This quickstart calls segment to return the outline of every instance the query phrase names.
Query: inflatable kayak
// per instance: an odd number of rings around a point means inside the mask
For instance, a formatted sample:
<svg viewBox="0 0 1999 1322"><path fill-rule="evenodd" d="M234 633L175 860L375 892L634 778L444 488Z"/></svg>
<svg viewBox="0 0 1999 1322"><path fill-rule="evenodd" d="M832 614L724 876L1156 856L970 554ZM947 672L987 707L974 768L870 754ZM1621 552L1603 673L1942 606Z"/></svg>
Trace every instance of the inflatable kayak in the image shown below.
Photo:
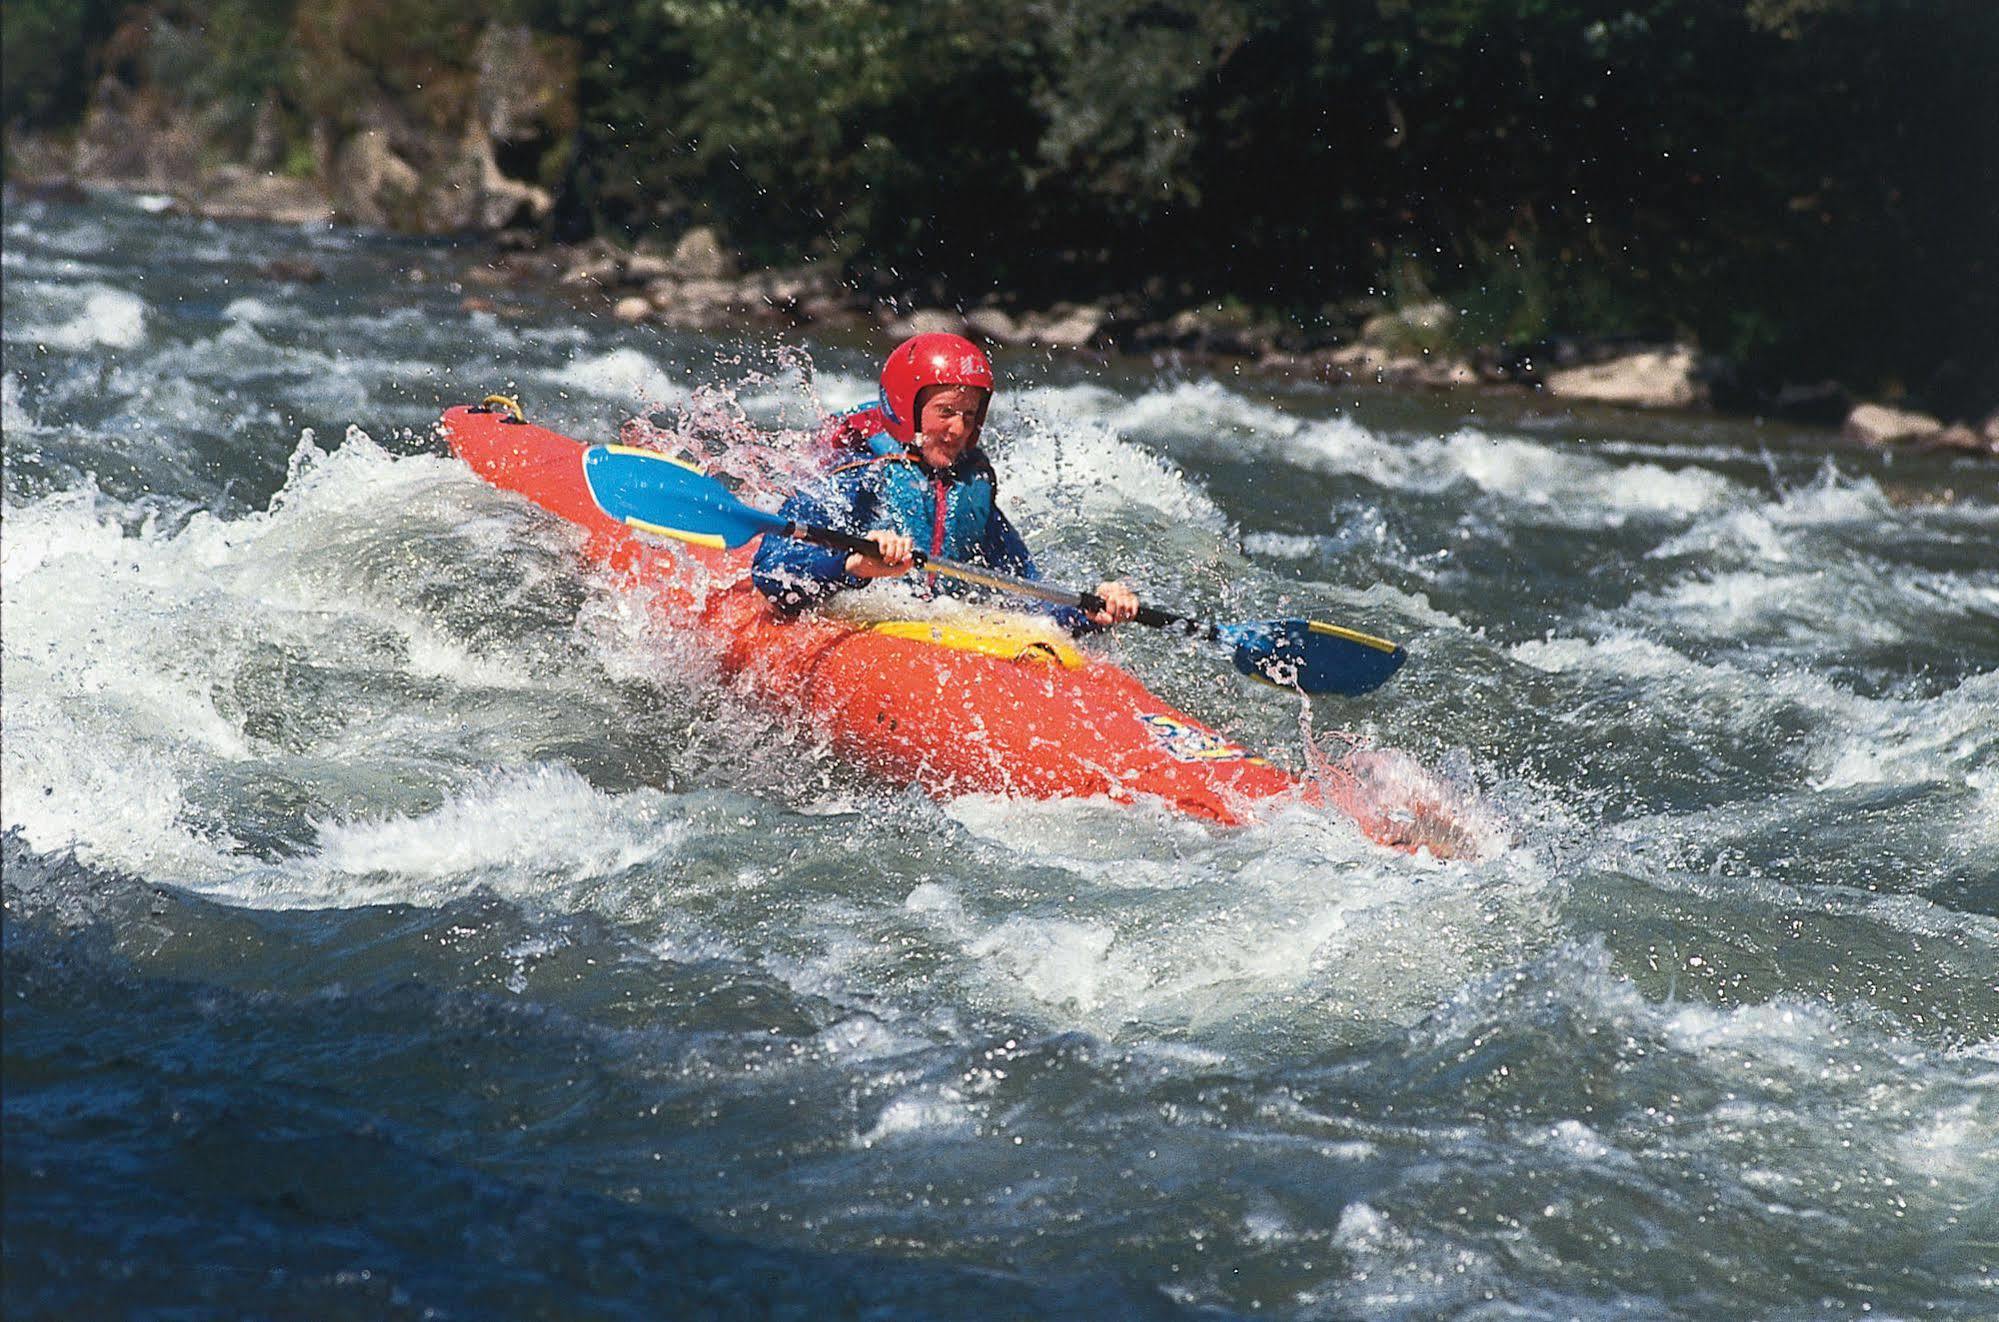
<svg viewBox="0 0 1999 1322"><path fill-rule="evenodd" d="M586 477L586 459L596 448L497 410L457 406L444 413L440 427L454 452L481 477L586 530L586 554L645 589L674 626L697 631L712 645L723 674L778 712L804 719L842 757L887 779L919 786L937 798L982 793L1038 798L1101 798L1122 803L1151 799L1217 823L1240 824L1276 800L1295 800L1305 788L1299 779L1168 704L1121 667L1080 650L1050 624L1030 617L858 621L816 612L786 618L749 582L750 551L664 542L612 517L599 506Z"/></svg>

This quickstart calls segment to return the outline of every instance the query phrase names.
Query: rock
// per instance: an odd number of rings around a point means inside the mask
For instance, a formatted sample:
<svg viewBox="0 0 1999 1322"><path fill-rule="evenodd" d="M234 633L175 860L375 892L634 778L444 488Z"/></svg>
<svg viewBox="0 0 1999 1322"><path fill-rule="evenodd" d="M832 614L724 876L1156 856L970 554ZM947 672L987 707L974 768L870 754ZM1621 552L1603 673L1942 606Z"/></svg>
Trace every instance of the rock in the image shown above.
<svg viewBox="0 0 1999 1322"><path fill-rule="evenodd" d="M890 317L884 323L884 328L890 335L899 340L920 334L943 333L962 335L968 327L967 319L954 310L927 308L912 311L904 315Z"/></svg>
<svg viewBox="0 0 1999 1322"><path fill-rule="evenodd" d="M297 258L275 258L263 264L258 273L266 279L298 283L316 283L324 279L326 272L309 260Z"/></svg>
<svg viewBox="0 0 1999 1322"><path fill-rule="evenodd" d="M1101 333L1107 316L1104 309L1094 305L1073 305L1061 304L1046 313L1022 318L1020 327L1023 340L1048 347L1078 349L1088 347Z"/></svg>
<svg viewBox="0 0 1999 1322"><path fill-rule="evenodd" d="M1130 335L1130 347L1142 352L1169 349L1193 353L1237 357L1266 357L1274 351L1278 335L1273 327L1251 324L1244 314L1219 308L1204 307L1184 309L1165 320L1140 327Z"/></svg>
<svg viewBox="0 0 1999 1322"><path fill-rule="evenodd" d="M810 295L800 301L797 314L805 320L829 326L855 327L863 323L866 315L849 294L833 291Z"/></svg>
<svg viewBox="0 0 1999 1322"><path fill-rule="evenodd" d="M649 286L646 297L663 322L676 327L699 328L713 325L746 310L738 287L731 281L720 279L696 279L682 280L662 279Z"/></svg>
<svg viewBox="0 0 1999 1322"><path fill-rule="evenodd" d="M311 181L226 164L213 170L204 177L192 209L204 217L225 220L266 220L281 224L306 225L331 223L335 211L324 190Z"/></svg>
<svg viewBox="0 0 1999 1322"><path fill-rule="evenodd" d="M1414 385L1448 388L1478 384L1480 378L1469 362L1443 355L1398 354L1376 345L1356 344L1341 347L1316 356L1318 377L1332 382L1367 381L1390 385Z"/></svg>
<svg viewBox="0 0 1999 1322"><path fill-rule="evenodd" d="M624 260L617 276L625 283L643 285L675 274L674 265L670 258L643 252L636 252Z"/></svg>
<svg viewBox="0 0 1999 1322"><path fill-rule="evenodd" d="M1403 352L1440 346L1456 321L1456 312L1442 301L1434 300L1373 315L1362 325L1360 343Z"/></svg>
<svg viewBox="0 0 1999 1322"><path fill-rule="evenodd" d="M1697 378L1697 361L1693 348L1679 345L1625 355L1602 363L1548 372L1543 388L1551 397L1590 401L1634 408L1688 408L1702 401L1705 393Z"/></svg>
<svg viewBox="0 0 1999 1322"><path fill-rule="evenodd" d="M652 313L653 305L646 297L634 295L618 299L613 308L613 316L619 321L625 323L636 323L646 319Z"/></svg>
<svg viewBox="0 0 1999 1322"><path fill-rule="evenodd" d="M1985 453L1988 449L1987 443L1978 431L1967 425L1959 424L1944 428L1921 442L1926 448L1961 451L1969 453Z"/></svg>
<svg viewBox="0 0 1999 1322"><path fill-rule="evenodd" d="M974 333L992 343L1007 344L1019 340L1022 336L1021 329L1014 319L1004 311L995 307L980 307L968 313L965 318L967 328Z"/></svg>
<svg viewBox="0 0 1999 1322"><path fill-rule="evenodd" d="M817 301L832 293L830 279L818 267L799 267L762 272L749 283L750 291L772 312L793 321L809 318L809 308Z"/></svg>
<svg viewBox="0 0 1999 1322"><path fill-rule="evenodd" d="M1478 373L1468 361L1439 354L1417 357L1409 379L1418 384L1439 388L1456 388L1478 384L1480 380Z"/></svg>
<svg viewBox="0 0 1999 1322"><path fill-rule="evenodd" d="M1355 380L1370 379L1379 380L1389 361L1389 355L1375 347L1359 344L1338 347L1320 355L1318 374L1325 379L1335 383Z"/></svg>
<svg viewBox="0 0 1999 1322"><path fill-rule="evenodd" d="M379 129L368 129L356 134L337 150L333 173L336 208L343 218L364 226L415 229L420 207L421 175L392 149L388 135Z"/></svg>
<svg viewBox="0 0 1999 1322"><path fill-rule="evenodd" d="M540 187L507 177L498 166L493 140L471 129L465 139L460 173L470 173L474 186L470 198L470 214L464 226L445 224L436 227L447 229L467 227L491 231L537 224L553 210L553 195Z"/></svg>
<svg viewBox="0 0 1999 1322"><path fill-rule="evenodd" d="M1989 449L1999 455L1999 411L1995 411L1986 418L1980 429L1981 435Z"/></svg>
<svg viewBox="0 0 1999 1322"><path fill-rule="evenodd" d="M686 280L707 280L728 279L736 273L735 258L722 244L713 227L701 226L688 230L677 243L670 259L674 274Z"/></svg>
<svg viewBox="0 0 1999 1322"><path fill-rule="evenodd" d="M559 283L566 285L588 285L608 289L620 282L621 264L616 257L600 256L585 259L569 267L559 278Z"/></svg>
<svg viewBox="0 0 1999 1322"><path fill-rule="evenodd" d="M1843 429L1847 437L1864 445L1880 446L1926 440L1942 432L1944 428L1940 420L1925 414L1870 403L1856 406L1847 417Z"/></svg>

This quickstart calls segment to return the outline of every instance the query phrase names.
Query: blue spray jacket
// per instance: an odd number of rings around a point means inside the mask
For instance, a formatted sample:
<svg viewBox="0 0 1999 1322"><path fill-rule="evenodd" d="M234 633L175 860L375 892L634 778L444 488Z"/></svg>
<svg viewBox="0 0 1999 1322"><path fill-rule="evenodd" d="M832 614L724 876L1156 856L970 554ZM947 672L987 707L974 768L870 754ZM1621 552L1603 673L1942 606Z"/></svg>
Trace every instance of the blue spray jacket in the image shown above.
<svg viewBox="0 0 1999 1322"><path fill-rule="evenodd" d="M976 447L948 471L933 471L884 432L866 436L819 480L795 493L779 511L785 519L824 526L857 535L884 528L909 536L926 554L980 565L1014 577L1040 578L1026 544L996 504L996 480L989 462ZM768 535L760 543L753 562L753 582L785 611L796 611L843 590L864 587L870 581L845 572L846 552ZM1072 633L1092 632L1098 627L1076 608L1036 603ZM932 590L957 591L956 581L930 575Z"/></svg>

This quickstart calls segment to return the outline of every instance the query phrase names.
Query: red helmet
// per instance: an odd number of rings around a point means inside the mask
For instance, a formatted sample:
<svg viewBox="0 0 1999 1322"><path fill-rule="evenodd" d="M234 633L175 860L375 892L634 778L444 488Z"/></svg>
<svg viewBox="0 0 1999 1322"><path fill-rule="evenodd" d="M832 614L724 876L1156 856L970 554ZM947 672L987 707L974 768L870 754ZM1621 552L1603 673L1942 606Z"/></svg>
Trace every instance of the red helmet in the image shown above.
<svg viewBox="0 0 1999 1322"><path fill-rule="evenodd" d="M994 390L995 378L987 356L967 338L950 333L925 333L912 337L896 347L886 361L880 377L880 405L890 436L906 446L914 441L917 428L917 396L923 388L935 385L975 386L989 394Z"/></svg>

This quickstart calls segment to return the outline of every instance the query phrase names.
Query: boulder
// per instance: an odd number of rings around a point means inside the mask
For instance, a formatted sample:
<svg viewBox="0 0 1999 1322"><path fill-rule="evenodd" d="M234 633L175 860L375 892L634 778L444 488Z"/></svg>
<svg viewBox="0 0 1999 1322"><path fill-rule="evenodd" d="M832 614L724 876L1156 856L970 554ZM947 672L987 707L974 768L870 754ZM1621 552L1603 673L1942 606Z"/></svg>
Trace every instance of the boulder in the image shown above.
<svg viewBox="0 0 1999 1322"><path fill-rule="evenodd" d="M647 252L635 252L624 260L616 275L625 283L643 285L677 274L670 258Z"/></svg>
<svg viewBox="0 0 1999 1322"><path fill-rule="evenodd" d="M1103 308L1093 305L1060 304L1046 313L1030 315L1021 319L1022 338L1029 342L1053 348L1079 349L1089 347L1102 332L1107 314Z"/></svg>
<svg viewBox="0 0 1999 1322"><path fill-rule="evenodd" d="M317 283L325 279L326 274L324 270L308 259L280 257L264 262L258 269L259 275L270 280L292 283Z"/></svg>
<svg viewBox="0 0 1999 1322"><path fill-rule="evenodd" d="M436 226L443 229L472 228L488 231L539 224L553 210L553 197L546 189L506 176L499 167L492 139L473 128L465 136L458 173L471 176L469 215L464 224ZM448 180L445 196L455 191Z"/></svg>
<svg viewBox="0 0 1999 1322"><path fill-rule="evenodd" d="M608 289L620 282L622 265L617 256L585 256L565 269L558 282L564 285L582 285Z"/></svg>
<svg viewBox="0 0 1999 1322"><path fill-rule="evenodd" d="M1272 327L1252 324L1243 313L1219 308L1203 307L1183 309L1165 320L1140 327L1130 335L1130 346L1138 351L1177 350L1200 354L1240 357L1268 357L1274 350L1278 336Z"/></svg>
<svg viewBox="0 0 1999 1322"><path fill-rule="evenodd" d="M627 324L641 322L651 315L653 305L646 297L633 295L618 299L613 307L613 315L616 320Z"/></svg>
<svg viewBox="0 0 1999 1322"><path fill-rule="evenodd" d="M264 220L293 225L323 224L331 221L335 212L325 192L316 183L266 171L256 171L239 166L223 165L212 170L202 179L192 210L205 217L224 220Z"/></svg>
<svg viewBox="0 0 1999 1322"><path fill-rule="evenodd" d="M1477 384L1480 378L1469 362L1439 354L1398 354L1376 345L1355 344L1340 347L1316 356L1316 376L1331 382L1368 381L1388 385L1413 385L1447 388Z"/></svg>
<svg viewBox="0 0 1999 1322"><path fill-rule="evenodd" d="M1548 372L1543 385L1547 394L1558 398L1589 401L1633 408L1686 408L1702 402L1706 394L1699 380L1697 356L1691 346L1679 345L1629 354L1600 363Z"/></svg>
<svg viewBox="0 0 1999 1322"><path fill-rule="evenodd" d="M712 227L700 226L687 231L676 244L670 260L674 274L685 280L718 280L731 278L736 272L736 259L721 242L717 233Z"/></svg>
<svg viewBox="0 0 1999 1322"><path fill-rule="evenodd" d="M954 310L931 308L914 310L899 316L890 316L884 322L884 328L890 335L899 340L920 334L943 333L962 335L968 327L966 318Z"/></svg>
<svg viewBox="0 0 1999 1322"><path fill-rule="evenodd" d="M420 205L421 175L392 148L388 134L372 127L352 136L337 150L333 171L333 185L336 210L342 218L363 226L415 229Z"/></svg>
<svg viewBox="0 0 1999 1322"><path fill-rule="evenodd" d="M1927 448L1950 450L1979 454L1986 453L1989 447L1980 432L1969 425L1958 424L1946 427L1921 442Z"/></svg>
<svg viewBox="0 0 1999 1322"><path fill-rule="evenodd" d="M968 313L964 319L970 331L990 342L998 344L1012 343L1022 338L1021 328L1011 316L1001 309L994 307L980 307Z"/></svg>
<svg viewBox="0 0 1999 1322"><path fill-rule="evenodd" d="M1364 344L1403 352L1441 346L1456 321L1456 313L1449 305L1439 300L1431 300L1370 316L1362 326L1359 340Z"/></svg>
<svg viewBox="0 0 1999 1322"><path fill-rule="evenodd" d="M1865 445L1878 446L1923 441L1936 436L1944 430L1942 421L1929 415L1870 403L1856 406L1846 419L1843 430L1847 437Z"/></svg>
<svg viewBox="0 0 1999 1322"><path fill-rule="evenodd" d="M752 292L771 310L793 320L806 319L815 300L822 300L834 293L831 279L821 267L805 266L761 272L751 284Z"/></svg>

